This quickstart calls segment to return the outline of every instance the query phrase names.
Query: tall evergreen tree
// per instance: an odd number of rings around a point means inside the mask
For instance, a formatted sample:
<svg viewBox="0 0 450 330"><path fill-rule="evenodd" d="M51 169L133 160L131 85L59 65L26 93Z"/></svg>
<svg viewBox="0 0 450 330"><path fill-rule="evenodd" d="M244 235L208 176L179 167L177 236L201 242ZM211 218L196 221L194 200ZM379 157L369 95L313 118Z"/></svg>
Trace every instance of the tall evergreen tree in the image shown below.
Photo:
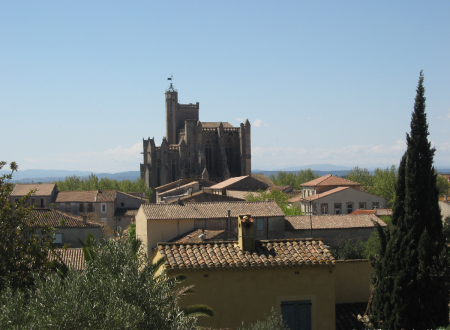
<svg viewBox="0 0 450 330"><path fill-rule="evenodd" d="M428 139L429 134L425 111L425 90L423 84L424 77L421 71L411 122L411 133L407 135L407 149L400 163L392 219L392 226L384 231L379 226L380 240L380 251L371 261L375 271L373 297L371 309L374 324L377 328L392 329L427 329L449 324L449 303L447 250L442 233L442 222L438 199L439 192L436 186L436 174L433 164L434 149Z"/></svg>

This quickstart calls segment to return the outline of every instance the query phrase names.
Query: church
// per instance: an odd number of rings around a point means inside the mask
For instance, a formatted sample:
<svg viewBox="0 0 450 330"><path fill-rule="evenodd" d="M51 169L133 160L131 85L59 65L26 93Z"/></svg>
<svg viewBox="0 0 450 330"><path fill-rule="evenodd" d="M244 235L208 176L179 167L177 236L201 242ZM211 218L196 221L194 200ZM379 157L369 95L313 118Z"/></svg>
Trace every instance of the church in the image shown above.
<svg viewBox="0 0 450 330"><path fill-rule="evenodd" d="M156 146L153 138L143 139L143 162L140 166L141 178L145 180L146 185L152 189L179 179L194 178L199 178L215 182L220 182L233 177L251 175L251 126L248 120L236 127L227 122L200 122L199 117L199 103L182 104L178 103L178 93L171 83L165 94L166 116L166 135L162 141L161 146Z"/></svg>

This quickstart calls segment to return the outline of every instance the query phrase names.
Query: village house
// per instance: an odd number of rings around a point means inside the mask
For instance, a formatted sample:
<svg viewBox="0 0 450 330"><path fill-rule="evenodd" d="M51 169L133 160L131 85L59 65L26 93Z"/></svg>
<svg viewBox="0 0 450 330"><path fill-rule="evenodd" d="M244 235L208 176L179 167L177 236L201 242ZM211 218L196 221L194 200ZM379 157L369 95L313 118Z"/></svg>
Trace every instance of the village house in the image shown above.
<svg viewBox="0 0 450 330"><path fill-rule="evenodd" d="M359 190L360 184L339 177L327 175L303 184L302 185L302 194L291 198L287 201L293 206L299 208L306 214L349 214L358 209L365 209L386 208L387 203L387 199Z"/></svg>
<svg viewBox="0 0 450 330"><path fill-rule="evenodd" d="M27 206L36 205L40 208L48 208L53 201L56 196L57 192L57 188L55 183L42 183L40 184L15 184L14 188L9 198L11 202L18 202L20 198L26 195L31 191L34 190L31 196L27 201Z"/></svg>
<svg viewBox="0 0 450 330"><path fill-rule="evenodd" d="M274 308L292 330L303 329L313 330L342 329L342 325L349 324L341 319L343 312L349 309L349 304L359 303L358 307L368 301L370 293L370 266L367 260L337 262L325 245L320 239L283 239L255 240L254 235L256 219L249 214L237 216L239 241L207 242L189 242L159 243L152 256L152 262L157 262L162 259L169 276L184 274L188 276L183 285L194 285L196 293L185 297L179 302L183 305L206 304L215 311L215 316L210 318L200 318L198 324L203 327L222 328L236 328L264 319ZM339 319L335 316L339 310Z"/></svg>
<svg viewBox="0 0 450 330"><path fill-rule="evenodd" d="M95 238L100 239L103 235L101 228L102 226L96 223L88 221L86 216L82 217L76 216L52 209L39 208L32 211L30 215L30 226L38 228L39 225L47 225L56 229L54 242L57 246L61 247L67 244L72 248L81 248L81 245L78 239L84 241L89 233L93 234Z"/></svg>
<svg viewBox="0 0 450 330"><path fill-rule="evenodd" d="M229 190L245 191L246 192L250 191L265 190L271 186L267 180L270 181L269 179L265 180L261 175L244 175L246 176L234 177L214 185L208 188L213 194L223 195L227 195L226 191Z"/></svg>
<svg viewBox="0 0 450 330"><path fill-rule="evenodd" d="M166 242L190 231L194 229L217 230L225 230L233 234L237 234L238 228L237 216L242 213L251 212L256 222L254 233L255 238L262 239L284 238L284 213L275 202L271 201L263 202L249 202L244 201L240 202L191 203L182 205L176 204L145 204L141 206L136 216L136 232L137 238L141 239L147 250L149 257L152 253L152 249L155 248L158 242Z"/></svg>

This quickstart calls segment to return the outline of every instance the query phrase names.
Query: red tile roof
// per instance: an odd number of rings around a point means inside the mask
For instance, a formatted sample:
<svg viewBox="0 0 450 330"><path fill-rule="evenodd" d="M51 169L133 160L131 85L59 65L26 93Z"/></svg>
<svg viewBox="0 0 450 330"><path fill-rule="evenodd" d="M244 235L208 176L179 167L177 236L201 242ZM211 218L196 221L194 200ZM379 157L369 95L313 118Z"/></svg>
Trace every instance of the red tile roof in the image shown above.
<svg viewBox="0 0 450 330"><path fill-rule="evenodd" d="M236 217L242 214L250 214L254 217L281 217L285 215L277 204L273 201L256 202L238 201L236 202L219 202L209 203L205 202L191 203L186 203L185 205L171 204L145 204L140 206L148 220L173 219L203 219L226 218L229 209L231 212L231 217Z"/></svg>
<svg viewBox="0 0 450 330"><path fill-rule="evenodd" d="M350 215L367 214L375 214L375 210L367 210L360 209L356 210L350 213Z"/></svg>
<svg viewBox="0 0 450 330"><path fill-rule="evenodd" d="M242 251L238 244L230 242L222 243L211 243L207 242L191 244L187 243L158 243L156 250L164 258L166 268L170 270L179 270L232 269L254 269L281 268L287 267L292 268L318 266L333 266L336 260L325 246L321 240L303 239L283 239L281 240L264 240L255 242L255 252L251 253Z"/></svg>
<svg viewBox="0 0 450 330"><path fill-rule="evenodd" d="M32 227L40 225L46 225L57 228L98 228L102 227L101 225L93 222L87 221L84 224L82 217L76 216L62 212L57 210L49 209L34 209L31 213L30 218L34 221L31 225Z"/></svg>
<svg viewBox="0 0 450 330"><path fill-rule="evenodd" d="M111 202L115 200L117 192L116 190L100 190L100 192L96 190L91 191L64 191L58 192L55 202ZM131 197L137 198L135 195Z"/></svg>
<svg viewBox="0 0 450 330"><path fill-rule="evenodd" d="M251 174L251 178L252 177L262 182L267 184L270 188L271 187L275 185L265 174L261 173L256 173L258 174Z"/></svg>
<svg viewBox="0 0 450 330"><path fill-rule="evenodd" d="M301 184L302 187L326 186L359 186L360 184L355 182L344 179L336 176L330 175L326 175L321 177L305 183Z"/></svg>
<svg viewBox="0 0 450 330"><path fill-rule="evenodd" d="M12 197L16 197L23 196L27 194L32 190L37 190L31 195L36 196L51 196L52 193L55 188L55 183L44 183L40 184L15 184L14 188L11 194Z"/></svg>
<svg viewBox="0 0 450 330"><path fill-rule="evenodd" d="M303 195L299 195L288 200L290 202L294 202L299 200L302 199L306 201L311 201L319 199L333 194L347 189L352 189L349 187L338 187L327 191L323 193L312 195L304 198L300 197Z"/></svg>
<svg viewBox="0 0 450 330"><path fill-rule="evenodd" d="M387 224L373 214L364 215L314 215L310 217L309 215L293 216L285 216L285 230L289 231L294 230L303 230L310 229L311 223L312 220L312 229L332 229L355 228L371 228L375 227L373 221L374 221L384 227Z"/></svg>
<svg viewBox="0 0 450 330"><path fill-rule="evenodd" d="M259 198L260 194L259 192L237 191L235 190L226 190L226 195L232 197L237 198L242 200L246 200L245 196L251 194L256 197L257 195Z"/></svg>
<svg viewBox="0 0 450 330"><path fill-rule="evenodd" d="M234 177L226 180L210 187L212 189L222 189L226 187L244 179L248 177L248 175L244 176Z"/></svg>
<svg viewBox="0 0 450 330"><path fill-rule="evenodd" d="M84 255L82 249L80 248L69 248L65 249L55 249L55 252L60 256L62 260L69 268L73 268L78 271L82 271L84 269L85 265ZM59 260L53 253L49 252L49 260L51 261L56 260L60 261Z"/></svg>

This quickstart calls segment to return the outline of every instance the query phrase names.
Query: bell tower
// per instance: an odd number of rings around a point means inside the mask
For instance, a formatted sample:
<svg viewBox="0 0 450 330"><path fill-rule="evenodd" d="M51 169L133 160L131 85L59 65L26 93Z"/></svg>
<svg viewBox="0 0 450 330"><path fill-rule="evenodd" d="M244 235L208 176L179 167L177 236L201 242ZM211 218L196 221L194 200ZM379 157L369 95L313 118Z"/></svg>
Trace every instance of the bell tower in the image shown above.
<svg viewBox="0 0 450 330"><path fill-rule="evenodd" d="M172 79L174 78L172 77L167 79L171 81L169 88L165 91L166 111L166 135L167 141L169 145L177 143L176 138L176 129L178 106L178 95L177 90L173 88Z"/></svg>

